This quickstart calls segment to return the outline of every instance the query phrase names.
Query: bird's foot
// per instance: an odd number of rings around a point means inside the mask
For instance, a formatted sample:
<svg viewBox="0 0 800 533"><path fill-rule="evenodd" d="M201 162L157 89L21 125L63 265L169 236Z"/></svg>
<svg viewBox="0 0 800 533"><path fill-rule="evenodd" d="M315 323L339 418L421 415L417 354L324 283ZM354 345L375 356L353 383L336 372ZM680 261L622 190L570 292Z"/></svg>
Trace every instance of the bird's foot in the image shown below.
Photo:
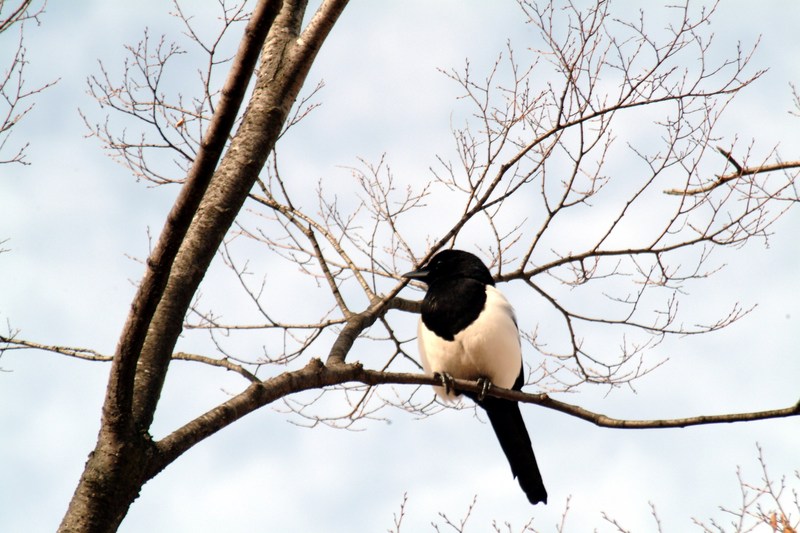
<svg viewBox="0 0 800 533"><path fill-rule="evenodd" d="M454 388L454 378L449 374L445 372L434 372L434 378L439 380L444 388L447 395L449 395Z"/></svg>
<svg viewBox="0 0 800 533"><path fill-rule="evenodd" d="M490 379L485 377L481 377L476 380L480 388L480 391L477 398L478 402L483 401L487 393L492 386Z"/></svg>

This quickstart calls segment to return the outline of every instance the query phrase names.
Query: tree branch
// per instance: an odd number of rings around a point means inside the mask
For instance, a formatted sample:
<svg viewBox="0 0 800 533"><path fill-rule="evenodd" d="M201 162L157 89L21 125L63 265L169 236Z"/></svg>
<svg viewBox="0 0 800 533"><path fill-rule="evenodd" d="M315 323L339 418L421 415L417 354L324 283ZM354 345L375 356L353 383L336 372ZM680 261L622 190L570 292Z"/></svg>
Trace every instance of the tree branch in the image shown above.
<svg viewBox="0 0 800 533"><path fill-rule="evenodd" d="M369 385L395 384L440 386L440 380L434 376L416 373L400 373L365 369L360 363L348 364L325 365L318 359L313 359L300 370L285 372L273 378L251 385L241 393L190 422L156 443L160 458L154 461L154 475L172 461L194 445L253 411L280 398L302 391L353 382ZM787 408L735 414L707 415L670 419L634 420L618 419L554 399L543 393L533 394L493 386L487 391L489 395L525 403L534 404L579 418L600 427L623 429L652 429L679 428L700 425L741 422L796 416L800 415L800 402ZM454 379L454 387L459 391L480 393L482 385L475 381Z"/></svg>
<svg viewBox="0 0 800 533"><path fill-rule="evenodd" d="M84 360L104 362L109 362L114 358L91 349L78 347L72 347L53 345L48 345L7 336L0 335L0 342L6 345L0 349L0 353L7 350L26 349L31 349L49 352Z"/></svg>
<svg viewBox="0 0 800 533"><path fill-rule="evenodd" d="M538 405L576 417L601 427L624 429L674 428L724 423L742 422L796 416L800 415L800 401L793 406L771 410L715 415L700 415L686 418L637 420L615 418L555 399L544 393L528 393L492 386L488 393L493 396ZM226 369L241 374L256 385L273 387L284 379L294 381L299 378L306 379L313 371L322 382L287 391L279 387L284 395L313 388L350 382L357 382L369 385L391 384L440 385L440 380L429 375L414 373L402 373L364 369L360 363L348 364L336 362L320 367L316 359L301 370L287 373L291 376L283 379L282 374L276 378L263 381L240 365L224 360L183 352L174 353L172 359L197 362ZM113 358L90 349L50 345L0 336L0 343L12 345L3 349L36 349L86 360L108 362ZM481 385L474 381L455 379L454 383L459 391L481 393ZM401 307L405 303L398 303L394 308ZM416 302L404 301L411 304Z"/></svg>
<svg viewBox="0 0 800 533"><path fill-rule="evenodd" d="M135 296L118 344L112 368L103 412L112 424L131 411L136 365L154 314L165 289L172 265L185 235L209 184L233 126L260 53L261 47L280 7L280 0L263 0L258 3L246 28L240 46L221 94L220 100L196 158L187 176L186 181L167 219L158 242L147 262L147 268Z"/></svg>
<svg viewBox="0 0 800 533"><path fill-rule="evenodd" d="M718 146L717 149L728 161L737 170L733 173L717 176L717 179L703 186L695 188L677 189L668 189L663 192L669 195L685 196L696 195L707 193L731 181L740 179L745 176L784 170L800 169L800 161L792 161L769 164L764 164L752 167L744 167L734 159L730 152Z"/></svg>

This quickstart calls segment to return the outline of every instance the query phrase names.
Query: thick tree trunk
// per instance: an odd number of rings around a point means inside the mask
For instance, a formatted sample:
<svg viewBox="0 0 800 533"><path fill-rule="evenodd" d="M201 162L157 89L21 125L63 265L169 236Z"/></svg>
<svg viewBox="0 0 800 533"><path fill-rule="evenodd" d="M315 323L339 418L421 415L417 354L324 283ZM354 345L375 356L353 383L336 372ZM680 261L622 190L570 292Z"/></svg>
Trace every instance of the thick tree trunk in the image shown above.
<svg viewBox="0 0 800 533"><path fill-rule="evenodd" d="M66 532L101 532L116 531L127 512L131 503L138 497L141 488L147 479L147 466L152 458L154 448L151 442L145 438L112 434L103 428L100 433L96 448L90 455L78 485L59 530Z"/></svg>
<svg viewBox="0 0 800 533"><path fill-rule="evenodd" d="M244 39L254 40L254 22L268 25L269 32L263 47L255 87L239 128L210 182L202 183L203 168L195 168L201 163L216 166L217 159L202 152L220 147L202 145L183 192L171 213L155 251L148 262L148 270L134 302L112 366L97 445L89 458L59 530L63 532L110 532L116 530L145 483L176 457L161 457L148 432L153 419L174 347L190 302L226 233L234 221L276 141L319 48L346 4L346 0L325 1L304 32L299 34L307 2L285 0L275 16L279 2L264 0L257 7ZM232 84L242 90L249 80L249 76ZM214 128L220 118L233 122L230 117L215 116L209 129ZM183 232L179 226L182 219L192 221ZM192 205L191 196L199 191L202 197ZM230 77L222 93L225 100L231 81ZM239 107L238 103L230 112L235 116ZM228 133L221 131L223 146Z"/></svg>

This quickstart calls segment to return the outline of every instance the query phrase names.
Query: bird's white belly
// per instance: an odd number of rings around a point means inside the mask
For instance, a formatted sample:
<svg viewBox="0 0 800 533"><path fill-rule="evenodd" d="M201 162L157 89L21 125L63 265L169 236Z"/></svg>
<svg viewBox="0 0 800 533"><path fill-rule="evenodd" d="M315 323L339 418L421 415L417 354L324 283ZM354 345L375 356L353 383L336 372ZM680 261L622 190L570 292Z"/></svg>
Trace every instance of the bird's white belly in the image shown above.
<svg viewBox="0 0 800 533"><path fill-rule="evenodd" d="M495 385L505 388L511 388L519 374L521 367L521 350L518 331L514 319L513 310L504 296L492 286L487 286L487 298L485 306L478 318L466 328L455 335L454 340L449 341L439 337L427 328L420 319L418 331L418 341L422 364L425 370L430 373L447 373L455 378L474 380L482 377L487 378ZM437 394L446 399L454 399L454 395L446 395L443 387L435 387Z"/></svg>

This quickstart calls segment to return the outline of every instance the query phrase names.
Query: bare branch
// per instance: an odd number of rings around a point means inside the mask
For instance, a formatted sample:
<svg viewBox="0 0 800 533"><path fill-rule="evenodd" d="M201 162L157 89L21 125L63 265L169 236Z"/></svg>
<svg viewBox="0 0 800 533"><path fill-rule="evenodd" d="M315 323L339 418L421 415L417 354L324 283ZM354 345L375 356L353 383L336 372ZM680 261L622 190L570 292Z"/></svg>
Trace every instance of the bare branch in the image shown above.
<svg viewBox="0 0 800 533"><path fill-rule="evenodd" d="M0 335L0 343L6 344L0 352L5 351L25 349L31 349L49 352L85 360L107 362L111 361L114 357L102 354L94 350L86 348L61 346L55 345L47 345L21 339L18 339L13 336L8 336Z"/></svg>
<svg viewBox="0 0 800 533"><path fill-rule="evenodd" d="M736 169L733 173L717 176L716 180L701 187L682 190L674 189L669 189L664 191L665 194L676 195L697 195L707 193L731 181L740 179L745 176L750 176L762 173L800 169L800 161L792 161L769 164L764 164L754 167L742 167L733 157L729 152L718 146L718 149Z"/></svg>
<svg viewBox="0 0 800 533"><path fill-rule="evenodd" d="M2 10L5 6L6 0L0 3L0 33L5 32L14 25L32 19L36 19L43 11L45 6L43 5L36 10L30 10L33 0L20 0L18 5L11 7L11 12L3 12Z"/></svg>
<svg viewBox="0 0 800 533"><path fill-rule="evenodd" d="M250 372L241 365L232 362L228 360L222 360L200 355L183 352L176 352L172 357L176 360L180 360L200 362L208 365L220 367L240 374L252 382L260 382L259 378Z"/></svg>
<svg viewBox="0 0 800 533"><path fill-rule="evenodd" d="M2 154L8 143L14 126L20 122L33 108L32 98L56 83L58 80L30 89L26 88L25 75L25 69L28 64L27 51L24 45L24 23L29 20L35 20L38 24L38 18L43 12L45 7L44 3L36 9L31 8L32 0L21 0L17 5L12 7L10 12L2 12L6 5L5 1L0 1L0 34L10 29L15 25L19 25L19 36L17 45L9 64L0 77L0 154ZM7 156L0 155L0 165L12 163L28 164L25 160L25 151L29 143L25 143Z"/></svg>
<svg viewBox="0 0 800 533"><path fill-rule="evenodd" d="M777 480L770 475L761 445L757 444L758 461L761 471L761 479L755 483L746 481L739 467L736 472L739 483L741 499L737 507L723 506L719 508L723 514L731 519L730 529L713 518L708 523L693 517L692 521L706 533L722 533L729 532L742 533L765 530L770 527L771 532L796 533L800 524L800 502L796 488L789 490L790 482L784 476ZM792 482L800 484L800 472L795 471Z"/></svg>
<svg viewBox="0 0 800 533"><path fill-rule="evenodd" d="M250 20L212 121L179 196L169 215L164 229L147 263L148 268L141 282L117 348L106 401L109 406L106 412L115 412L119 415L130 412L132 402L133 384L137 361L157 305L163 294L172 265L210 181L232 128L267 32L276 15L278 5L274 2L266 1L259 3Z"/></svg>

